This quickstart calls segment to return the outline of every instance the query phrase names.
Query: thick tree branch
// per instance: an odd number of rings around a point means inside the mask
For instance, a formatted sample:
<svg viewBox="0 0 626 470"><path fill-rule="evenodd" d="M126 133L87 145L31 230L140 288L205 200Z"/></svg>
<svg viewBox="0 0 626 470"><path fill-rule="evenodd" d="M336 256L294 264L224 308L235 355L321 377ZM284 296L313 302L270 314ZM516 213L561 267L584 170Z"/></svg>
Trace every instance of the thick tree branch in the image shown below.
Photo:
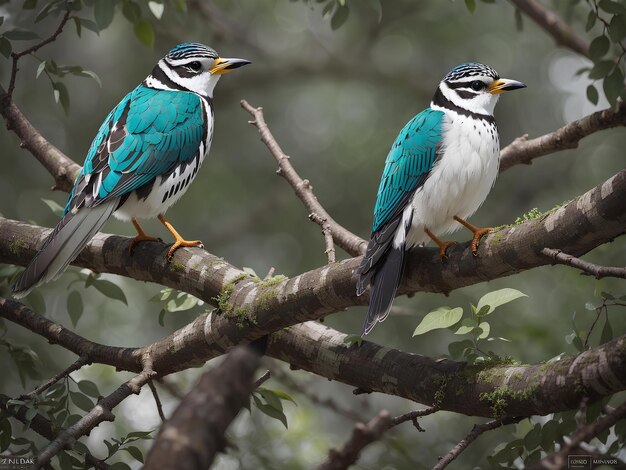
<svg viewBox="0 0 626 470"><path fill-rule="evenodd" d="M588 262L562 252L562 251L549 248L543 248L542 253L551 258L557 263L571 266L580 269L586 273L592 275L597 279L601 279L605 277L609 277L626 278L626 268L622 267L611 267L603 266Z"/></svg>
<svg viewBox="0 0 626 470"><path fill-rule="evenodd" d="M220 365L206 372L200 379L189 394L185 397L171 418L162 426L158 436L146 460L145 469L179 468L190 469L207 469L215 457L226 445L224 434L227 428L248 400L253 389L253 374L259 364L259 356L248 346L239 346L231 351Z"/></svg>
<svg viewBox="0 0 626 470"><path fill-rule="evenodd" d="M585 57L589 57L589 44L581 37L568 25L563 21L553 12L545 7L542 3L537 0L510 0L514 5L526 14L552 37L558 45L565 47Z"/></svg>
<svg viewBox="0 0 626 470"><path fill-rule="evenodd" d="M580 140L598 131L615 127L626 126L626 103L620 99L615 109L611 108L595 112L578 120L573 121L552 132L536 138L529 140L527 134L519 137L501 151L500 171L502 172L518 164L531 164L533 159L563 150L577 148Z"/></svg>
<svg viewBox="0 0 626 470"><path fill-rule="evenodd" d="M293 188L296 194L310 213L310 219L319 225L324 230L326 225L335 241L340 247L353 256L357 256L364 253L367 242L349 231L335 221L319 202L313 192L309 181L300 177L289 161L290 157L285 154L271 133L264 119L262 107L255 108L245 100L241 100L241 106L254 117L251 122L258 130L262 141L267 147L278 163L279 169L277 173L285 178Z"/></svg>
<svg viewBox="0 0 626 470"><path fill-rule="evenodd" d="M0 112L5 119L6 123L7 129L12 130L20 139L20 146L28 150L44 167L53 177L55 181L54 189L60 189L64 191L71 190L74 180L81 167L70 159L56 147L43 137L10 99L4 89L0 85Z"/></svg>

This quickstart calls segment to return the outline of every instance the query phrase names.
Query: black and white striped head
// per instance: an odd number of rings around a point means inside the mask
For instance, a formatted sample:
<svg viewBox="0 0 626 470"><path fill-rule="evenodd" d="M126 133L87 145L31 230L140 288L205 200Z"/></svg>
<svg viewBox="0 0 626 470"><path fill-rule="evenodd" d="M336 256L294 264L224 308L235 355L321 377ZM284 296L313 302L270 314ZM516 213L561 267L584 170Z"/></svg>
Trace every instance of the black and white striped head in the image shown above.
<svg viewBox="0 0 626 470"><path fill-rule="evenodd" d="M459 111L465 111L469 114L492 116L500 93L526 87L526 85L518 81L500 78L498 73L489 66L478 63L466 63L453 68L441 81L433 99L431 105Z"/></svg>
<svg viewBox="0 0 626 470"><path fill-rule="evenodd" d="M251 62L247 60L234 58L220 58L215 50L202 44L196 43L182 43L173 48L158 63L153 70L152 74L143 83L150 88L191 91L207 97L212 97L214 88L221 75Z"/></svg>

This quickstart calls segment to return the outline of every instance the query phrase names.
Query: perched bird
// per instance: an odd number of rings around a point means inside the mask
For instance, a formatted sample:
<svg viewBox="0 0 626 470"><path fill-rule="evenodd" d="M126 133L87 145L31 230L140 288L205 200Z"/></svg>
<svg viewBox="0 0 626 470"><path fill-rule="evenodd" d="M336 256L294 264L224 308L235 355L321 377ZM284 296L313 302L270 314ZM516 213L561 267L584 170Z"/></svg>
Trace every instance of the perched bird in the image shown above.
<svg viewBox="0 0 626 470"><path fill-rule="evenodd" d="M479 238L492 229L476 227L464 220L473 214L485 200L498 174L500 148L498 132L493 114L500 93L526 87L522 82L501 78L491 67L478 63L466 63L453 68L441 81L429 107L411 119L399 133L387 157L376 200L371 238L358 272L357 294L361 295L371 283L369 310L362 330L362 335L369 333L378 321L382 321L388 316L404 269L405 252L413 246L433 240L439 247L443 261L447 247L453 243L441 240L436 236L453 232L463 225L473 232L472 249L475 255Z"/></svg>
<svg viewBox="0 0 626 470"><path fill-rule="evenodd" d="M202 246L201 241L185 241L164 217L165 211L182 196L192 182L208 152L212 140L214 117L212 100L214 87L222 74L251 62L234 58L220 58L214 50L199 43L184 43L175 47L160 60L146 79L125 97L106 117L90 147L83 167L76 179L61 220L45 241L43 246L13 286L13 295L18 298L26 295L36 286L58 277L104 224L112 214L123 220L131 220L138 233L129 246L129 253L136 242L158 239L147 235L136 220L157 217L176 239L168 253L168 260L179 247Z"/></svg>

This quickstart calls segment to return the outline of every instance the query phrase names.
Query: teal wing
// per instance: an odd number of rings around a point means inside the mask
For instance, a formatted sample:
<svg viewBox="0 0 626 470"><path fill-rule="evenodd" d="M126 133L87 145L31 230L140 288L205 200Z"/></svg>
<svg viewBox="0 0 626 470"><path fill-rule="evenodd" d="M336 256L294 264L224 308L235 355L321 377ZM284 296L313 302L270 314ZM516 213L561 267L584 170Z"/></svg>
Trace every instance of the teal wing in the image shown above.
<svg viewBox="0 0 626 470"><path fill-rule="evenodd" d="M410 120L400 132L393 145L386 159L386 163L378 191L374 214L372 232L376 232L400 214L414 193L424 182L435 164L442 137L443 112L428 108Z"/></svg>
<svg viewBox="0 0 626 470"><path fill-rule="evenodd" d="M197 155L201 142L206 138L207 128L200 98L193 93L177 91L157 90L139 86L125 97L108 115L91 145L83 169L77 179L65 210L66 212L84 205L90 207L111 199L124 196L150 182L174 168L177 164L190 161Z"/></svg>

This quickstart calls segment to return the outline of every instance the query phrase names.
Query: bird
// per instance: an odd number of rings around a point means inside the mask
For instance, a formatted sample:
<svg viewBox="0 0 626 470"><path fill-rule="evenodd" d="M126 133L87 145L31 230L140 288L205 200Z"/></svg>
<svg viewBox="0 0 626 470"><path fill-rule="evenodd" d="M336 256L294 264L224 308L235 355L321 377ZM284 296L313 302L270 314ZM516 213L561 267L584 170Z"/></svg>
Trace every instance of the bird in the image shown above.
<svg viewBox="0 0 626 470"><path fill-rule="evenodd" d="M441 260L446 260L446 250L453 242L441 240L437 237L456 231L461 225L473 232L472 251L476 256L479 238L493 229L476 227L465 220L481 206L491 189L498 173L500 152L499 137L493 113L500 93L527 87L523 82L501 78L493 68L480 63L471 62L456 66L443 77L428 107L409 121L399 133L387 155L374 209L374 217L370 239L364 256L357 270L357 295L362 295L371 284L369 307L361 333L363 337L388 316L404 269L406 251L418 245L434 241L438 246Z"/></svg>
<svg viewBox="0 0 626 470"><path fill-rule="evenodd" d="M203 246L199 240L189 241L184 239L164 216L167 209L180 199L190 185L207 155L212 141L214 124L213 91L221 75L251 62L244 59L220 57L214 49L199 43L187 42L175 46L156 64L151 73L108 114L98 131L88 151L83 167L76 178L61 219L30 263L12 286L13 297L20 298L26 296L34 287L59 277L85 246L111 216L132 222L137 233L128 246L129 254L137 242L160 239L147 235L137 220L158 217L175 239L166 256L169 261L177 249L183 247Z"/></svg>

